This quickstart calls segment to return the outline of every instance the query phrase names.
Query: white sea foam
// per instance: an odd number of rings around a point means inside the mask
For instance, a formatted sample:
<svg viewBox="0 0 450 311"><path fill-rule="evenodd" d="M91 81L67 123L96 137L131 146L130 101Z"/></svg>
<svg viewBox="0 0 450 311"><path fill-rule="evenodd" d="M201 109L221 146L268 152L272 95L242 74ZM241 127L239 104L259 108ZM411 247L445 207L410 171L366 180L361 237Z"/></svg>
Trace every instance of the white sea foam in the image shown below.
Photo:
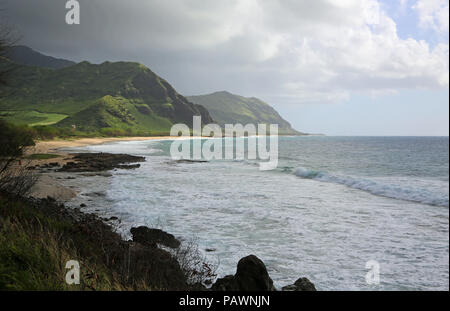
<svg viewBox="0 0 450 311"><path fill-rule="evenodd" d="M195 236L201 250L214 247L215 252L205 254L210 262L220 262L218 273L219 277L235 273L238 260L252 253L263 260L277 288L290 284L300 277L308 277L319 290L448 290L448 217L449 209L417 202L424 201L434 204L443 198L443 205L448 205L448 160L447 147L438 148L429 146L433 139L417 144L408 139L326 138L300 138L286 140L280 139L281 162L278 171L261 172L249 161L215 161L185 164L171 161L168 153L170 142L144 142L118 143L100 146L91 151L126 153L147 156L139 169L113 171L111 178L81 175L75 179L61 179L81 189L80 194L70 203L74 208L86 203L84 211L96 213L105 218L116 216L121 220L116 229L128 240L130 227L142 225L159 228L171 233L184 242ZM376 259L381 265L381 282L379 287L369 287L365 281L365 262ZM162 149L163 153L148 154L150 149ZM404 198L410 201L387 198L387 196ZM91 196L98 192L106 196Z"/></svg>
<svg viewBox="0 0 450 311"><path fill-rule="evenodd" d="M352 188L369 192L372 194L391 198L416 202L437 206L449 207L448 189L446 194L436 191L431 191L427 189L422 189L396 183L388 183L384 180L380 181L376 181L372 179L334 174L312 170L303 167L299 167L294 170L295 175L302 178L312 179L324 182L328 182L342 184Z"/></svg>

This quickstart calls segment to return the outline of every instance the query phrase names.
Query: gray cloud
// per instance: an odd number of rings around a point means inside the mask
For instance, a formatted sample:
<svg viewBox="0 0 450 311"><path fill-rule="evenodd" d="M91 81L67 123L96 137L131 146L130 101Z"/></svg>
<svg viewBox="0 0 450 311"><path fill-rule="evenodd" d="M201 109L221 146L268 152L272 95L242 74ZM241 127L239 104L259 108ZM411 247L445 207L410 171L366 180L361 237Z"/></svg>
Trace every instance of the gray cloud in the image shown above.
<svg viewBox="0 0 450 311"><path fill-rule="evenodd" d="M71 26L65 24L65 0L4 0L5 16L11 26L15 27L22 36L22 43L49 54L79 61L84 60L95 62L129 60L141 62L168 80L181 92L187 95L210 92L224 89L245 95L262 97L276 104L331 102L348 98L352 92L391 92L406 88L448 89L448 43L442 43L432 49L425 42L412 39L404 40L397 36L395 22L385 14L375 0L350 0L346 1L254 0L239 1L163 0L81 0L81 25Z"/></svg>

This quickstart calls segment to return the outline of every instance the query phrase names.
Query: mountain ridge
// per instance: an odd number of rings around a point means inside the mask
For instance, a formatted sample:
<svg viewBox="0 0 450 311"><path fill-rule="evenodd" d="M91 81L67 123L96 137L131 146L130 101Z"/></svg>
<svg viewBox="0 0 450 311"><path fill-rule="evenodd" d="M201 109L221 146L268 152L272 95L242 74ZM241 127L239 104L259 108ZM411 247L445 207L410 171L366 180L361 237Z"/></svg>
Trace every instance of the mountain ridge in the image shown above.
<svg viewBox="0 0 450 311"><path fill-rule="evenodd" d="M60 58L56 58L51 56L45 55L41 53L36 51L29 47L21 45L17 45L8 48L5 54L6 57L13 62L22 65L43 67L44 68L59 69L71 66L76 64L76 62Z"/></svg>
<svg viewBox="0 0 450 311"><path fill-rule="evenodd" d="M179 93L165 80L157 75L148 68L141 64L132 62L105 62L101 64L92 64L86 61L71 66L59 69L51 69L32 66L16 65L10 78L8 85L0 89L0 111L12 114L11 118L18 114L17 120L25 112L33 111L40 114L63 115L67 116L53 123L55 127L70 128L90 132L100 130L118 130L132 132L149 132L168 133L172 125L176 123L192 124L193 115L201 115L203 121L209 123L213 121L207 110L203 107L192 103ZM89 113L95 113L96 117L92 118ZM97 105L98 110L91 107Z"/></svg>
<svg viewBox="0 0 450 311"><path fill-rule="evenodd" d="M255 97L246 97L234 94L227 91L218 91L213 93L204 95L188 96L188 100L205 107L210 113L214 120L218 122L221 125L238 123L245 124L278 124L279 128L279 133L283 135L307 135L292 128L291 124L281 117L281 116L273 107L261 100Z"/></svg>
<svg viewBox="0 0 450 311"><path fill-rule="evenodd" d="M87 61L78 63L45 55L25 46L13 46L8 53L14 65L8 86L0 88L0 118L30 125L51 125L58 128L74 129L85 132L108 131L112 133L157 131L167 133L173 124L180 123L191 125L193 115L200 115L204 124L216 123L220 125L237 123L246 124L251 123L278 124L280 135L304 135L297 131L272 107L256 97L245 97L225 91L204 95L186 97L178 93L168 82L140 63L134 62L112 62L106 61L100 64L93 64Z"/></svg>

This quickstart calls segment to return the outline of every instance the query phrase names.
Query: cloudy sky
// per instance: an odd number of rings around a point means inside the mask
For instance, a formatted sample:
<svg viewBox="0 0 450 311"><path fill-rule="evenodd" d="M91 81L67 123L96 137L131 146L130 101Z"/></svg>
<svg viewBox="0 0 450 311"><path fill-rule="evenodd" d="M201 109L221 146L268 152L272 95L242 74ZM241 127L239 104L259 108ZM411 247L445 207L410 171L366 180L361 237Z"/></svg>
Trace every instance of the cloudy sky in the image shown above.
<svg viewBox="0 0 450 311"><path fill-rule="evenodd" d="M261 98L273 106L298 130L333 135L448 135L449 131L449 4L448 0L172 0L79 0L81 8L81 25L69 25L65 23L65 0L2 0L2 19L15 28L23 44L45 53L78 61L85 60L97 63L105 61L129 60L141 62L166 79L183 95L195 95L225 90L241 95Z"/></svg>

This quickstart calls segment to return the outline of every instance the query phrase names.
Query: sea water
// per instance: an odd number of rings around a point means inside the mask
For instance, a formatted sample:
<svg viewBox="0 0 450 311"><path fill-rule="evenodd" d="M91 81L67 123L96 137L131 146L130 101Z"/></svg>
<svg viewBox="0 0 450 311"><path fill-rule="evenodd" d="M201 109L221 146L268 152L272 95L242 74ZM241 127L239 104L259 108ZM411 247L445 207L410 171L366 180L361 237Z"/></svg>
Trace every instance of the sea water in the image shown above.
<svg viewBox="0 0 450 311"><path fill-rule="evenodd" d="M170 158L170 141L120 142L80 148L76 151L124 153L146 156L146 160L138 170L113 170L112 177L88 176L66 181L81 189L81 194L70 203L74 206L87 202L87 210L105 217L116 216L121 219L118 229L126 239L130 237L129 230L132 226L144 225L160 228L173 234L183 241L196 240L202 250L211 249L216 250L205 254L210 262L219 264L218 275L234 274L239 259L252 253L264 261L277 288L293 283L298 277L307 277L321 290L449 290L449 137L279 137L279 166L274 171L260 171L256 161L237 161L215 160L204 163L177 163ZM380 285L366 284L367 261L376 261L380 266Z"/></svg>

